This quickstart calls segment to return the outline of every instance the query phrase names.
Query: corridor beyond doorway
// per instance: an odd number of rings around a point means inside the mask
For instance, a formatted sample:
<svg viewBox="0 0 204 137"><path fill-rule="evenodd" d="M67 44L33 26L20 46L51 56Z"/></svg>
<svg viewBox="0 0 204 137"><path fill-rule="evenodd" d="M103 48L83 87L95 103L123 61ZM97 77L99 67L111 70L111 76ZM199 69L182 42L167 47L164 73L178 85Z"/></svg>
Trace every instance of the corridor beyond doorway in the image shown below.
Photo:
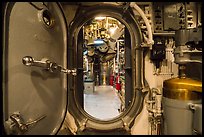
<svg viewBox="0 0 204 137"><path fill-rule="evenodd" d="M95 86L95 89L93 93L89 94L84 94L84 110L89 114L94 117L102 120L111 119L119 115L120 114L118 110L120 109L121 102L120 99L117 94L117 90L111 86L108 86L104 85L102 86Z"/></svg>

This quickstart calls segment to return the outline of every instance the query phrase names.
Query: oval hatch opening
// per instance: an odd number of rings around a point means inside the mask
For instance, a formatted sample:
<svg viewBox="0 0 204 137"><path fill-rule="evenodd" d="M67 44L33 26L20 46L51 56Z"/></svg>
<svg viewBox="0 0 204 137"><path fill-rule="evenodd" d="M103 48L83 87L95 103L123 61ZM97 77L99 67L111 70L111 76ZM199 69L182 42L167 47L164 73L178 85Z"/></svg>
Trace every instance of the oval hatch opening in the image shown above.
<svg viewBox="0 0 204 137"><path fill-rule="evenodd" d="M130 79L126 80L127 75L125 67L125 63L127 59L131 60L125 51L128 47L125 47L125 25L118 20L112 17L104 16L97 16L84 24L82 28L83 34L83 59L83 86L84 98L83 107L86 112L90 115L98 119L103 120L109 120L116 117L121 114L125 110L128 105L125 102L127 92L131 92L131 90L127 91L126 83L132 83L128 80Z"/></svg>

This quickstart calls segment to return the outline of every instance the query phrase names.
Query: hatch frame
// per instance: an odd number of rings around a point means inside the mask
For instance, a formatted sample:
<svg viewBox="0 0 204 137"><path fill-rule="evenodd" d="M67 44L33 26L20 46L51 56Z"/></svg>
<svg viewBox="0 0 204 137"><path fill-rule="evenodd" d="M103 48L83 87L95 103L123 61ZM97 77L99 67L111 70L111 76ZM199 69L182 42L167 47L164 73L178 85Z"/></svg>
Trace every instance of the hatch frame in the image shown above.
<svg viewBox="0 0 204 137"><path fill-rule="evenodd" d="M81 92L77 90L77 81L76 77L70 76L69 91L69 97L68 95L69 104L68 111L73 115L77 122L78 128L78 134L84 134L81 132L88 132L86 133L95 132L99 132L103 133L106 132L110 132L114 130L118 130L127 131L127 133L130 133L130 129L133 125L135 119L139 114L142 111L145 94L142 90L146 87L145 84L148 84L144 80L143 65L144 67L143 54L143 49L141 46L143 39L142 33L139 25L133 14L130 10L124 10L122 6L112 4L108 4L104 3L102 4L87 6L81 6L79 7L75 17L72 21L69 26L68 45L68 49L72 49L72 51L68 51L71 56L70 60L68 60L68 66L72 68L77 68L77 48L78 44L77 41L79 32L82 26L88 21L92 19L97 16L105 16L111 17L116 19L126 26L130 34L131 42L131 52L132 56L134 56L131 60L133 65L132 66L132 71L133 82L132 87L133 97L132 101L127 109L118 116L110 120L103 120L95 118L87 113L80 105L80 104L77 100L77 92ZM138 65L134 67L135 64L139 64Z"/></svg>

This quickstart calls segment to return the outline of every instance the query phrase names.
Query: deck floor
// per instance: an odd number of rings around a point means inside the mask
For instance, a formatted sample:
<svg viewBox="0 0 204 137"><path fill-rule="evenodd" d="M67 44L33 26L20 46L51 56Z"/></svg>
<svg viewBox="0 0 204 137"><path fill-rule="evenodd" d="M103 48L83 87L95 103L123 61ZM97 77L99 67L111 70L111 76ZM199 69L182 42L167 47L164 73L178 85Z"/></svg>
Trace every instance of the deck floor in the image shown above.
<svg viewBox="0 0 204 137"><path fill-rule="evenodd" d="M117 91L111 86L95 86L95 88L94 93L84 94L84 109L87 113L96 118L103 120L105 120L113 118L119 115L119 113L118 109L120 109L121 102L117 94Z"/></svg>

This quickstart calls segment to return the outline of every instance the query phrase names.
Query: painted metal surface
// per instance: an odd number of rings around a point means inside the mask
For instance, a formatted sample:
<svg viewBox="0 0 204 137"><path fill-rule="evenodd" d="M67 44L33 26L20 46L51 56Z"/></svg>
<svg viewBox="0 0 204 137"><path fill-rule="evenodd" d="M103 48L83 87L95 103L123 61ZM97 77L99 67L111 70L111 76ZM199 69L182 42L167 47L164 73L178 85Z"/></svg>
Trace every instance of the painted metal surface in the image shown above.
<svg viewBox="0 0 204 137"><path fill-rule="evenodd" d="M164 119L164 127L163 134L166 135L192 135L193 133L193 112L191 108L190 110L189 104L201 104L202 100L184 100L186 101L180 100L172 99L164 97L163 96L162 101L164 113L163 115Z"/></svg>
<svg viewBox="0 0 204 137"><path fill-rule="evenodd" d="M26 123L33 120L45 114L46 117L32 126L23 134L27 135L32 134L56 134L59 129L60 128L66 114L67 96L67 75L62 73L51 73L38 67L27 67L21 63L24 56L31 56L39 60L43 58L46 58L54 61L66 68L67 66L67 56L66 52L67 40L67 30L65 20L61 10L59 4L52 2L43 5L42 2L18 2L14 3L8 3L4 16L4 33L3 64L3 94L4 122L15 112L19 112ZM52 25L49 26L49 21L52 21ZM46 26L46 18L48 21Z"/></svg>

